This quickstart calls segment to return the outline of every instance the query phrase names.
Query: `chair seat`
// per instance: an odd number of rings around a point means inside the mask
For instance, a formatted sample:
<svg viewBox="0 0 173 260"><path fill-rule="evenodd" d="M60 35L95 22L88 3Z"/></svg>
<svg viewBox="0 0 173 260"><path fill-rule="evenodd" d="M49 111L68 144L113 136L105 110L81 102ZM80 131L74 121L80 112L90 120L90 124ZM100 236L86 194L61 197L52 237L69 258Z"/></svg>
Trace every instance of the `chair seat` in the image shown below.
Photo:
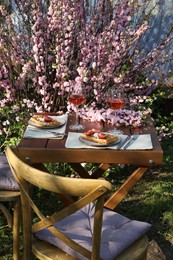
<svg viewBox="0 0 173 260"><path fill-rule="evenodd" d="M2 212L6 219L9 227L13 229L13 260L19 260L20 258L20 246L19 248L20 231L20 190L18 185L14 178L7 160L5 154L0 154L0 202L12 202L13 204L13 214L12 216L8 208L2 203L0 203L0 211Z"/></svg>
<svg viewBox="0 0 173 260"><path fill-rule="evenodd" d="M37 239L33 238L32 248L32 252L40 259L52 259L57 260L61 259L66 260L78 260L78 258L70 255L63 251L59 248L47 242ZM121 254L113 259L120 260L125 260L129 259L138 260L142 260L146 259L148 244L148 240L146 235L145 235L131 245Z"/></svg>
<svg viewBox="0 0 173 260"><path fill-rule="evenodd" d="M102 259L109 260L115 259L119 255L127 248L137 240L145 234L151 225L147 223L138 221L132 220L108 209L104 209L103 220L102 234L101 247L100 255ZM59 230L75 241L91 251L92 249L92 234L94 217L94 213L95 207L93 203L87 204L87 206L71 215L56 223L55 224ZM85 258L75 251L66 245L52 234L48 229L44 229L35 233L36 237L42 240L46 241L59 248L63 248L64 251L70 255L77 257L79 259L84 260Z"/></svg>
<svg viewBox="0 0 173 260"><path fill-rule="evenodd" d="M32 244L32 252L40 259L48 259L61 260L59 259L68 260L78 260L77 257L72 256L68 254L59 248L55 247L55 246L44 241L40 240L34 238Z"/></svg>
<svg viewBox="0 0 173 260"><path fill-rule="evenodd" d="M7 190L18 191L19 189L19 187L13 176L10 168L5 155L4 154L0 154L0 190Z"/></svg>

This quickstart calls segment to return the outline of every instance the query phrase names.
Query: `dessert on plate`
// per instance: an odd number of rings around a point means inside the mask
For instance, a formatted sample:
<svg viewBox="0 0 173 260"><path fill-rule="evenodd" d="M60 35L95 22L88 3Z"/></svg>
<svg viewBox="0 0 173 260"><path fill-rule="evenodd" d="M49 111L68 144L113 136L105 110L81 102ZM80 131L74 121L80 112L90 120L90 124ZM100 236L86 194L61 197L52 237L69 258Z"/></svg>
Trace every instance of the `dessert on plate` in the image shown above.
<svg viewBox="0 0 173 260"><path fill-rule="evenodd" d="M30 122L35 124L36 126L41 127L54 127L58 126L56 127L60 126L61 122L57 120L56 120L49 116L45 114L41 114L37 115L33 115L30 119Z"/></svg>
<svg viewBox="0 0 173 260"><path fill-rule="evenodd" d="M95 129L91 129L81 135L82 138L89 141L103 145L108 145L118 141L119 140L118 136L112 134L107 132L103 132L100 130Z"/></svg>

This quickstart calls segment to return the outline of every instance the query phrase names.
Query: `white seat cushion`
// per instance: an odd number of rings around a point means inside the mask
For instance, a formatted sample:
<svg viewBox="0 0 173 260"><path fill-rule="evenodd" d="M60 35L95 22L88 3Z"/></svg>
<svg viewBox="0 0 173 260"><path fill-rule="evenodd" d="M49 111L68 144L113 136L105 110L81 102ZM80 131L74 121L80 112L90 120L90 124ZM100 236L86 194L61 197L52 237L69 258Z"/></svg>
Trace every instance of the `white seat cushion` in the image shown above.
<svg viewBox="0 0 173 260"><path fill-rule="evenodd" d="M135 221L125 217L115 212L105 209L104 208L103 221L102 235L101 246L101 250L100 254L102 259L107 260L111 260L118 256L122 252L135 241L142 236L147 232L151 225L145 222ZM92 245L92 234L94 218L94 211L95 209L94 204L90 203L90 204L78 211L55 224L58 228L62 232L75 241L91 251ZM69 247L53 235L51 233L48 229L44 229L35 233L35 235L40 239L48 242L62 249L69 254L78 257L78 259L84 260L85 258Z"/></svg>

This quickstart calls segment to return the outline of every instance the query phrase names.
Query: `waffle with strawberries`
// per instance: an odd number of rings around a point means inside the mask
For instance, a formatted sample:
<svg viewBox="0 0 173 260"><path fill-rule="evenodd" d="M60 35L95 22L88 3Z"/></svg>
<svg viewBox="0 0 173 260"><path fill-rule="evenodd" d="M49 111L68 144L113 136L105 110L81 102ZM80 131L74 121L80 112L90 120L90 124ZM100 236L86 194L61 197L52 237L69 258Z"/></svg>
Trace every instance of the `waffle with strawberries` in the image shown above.
<svg viewBox="0 0 173 260"><path fill-rule="evenodd" d="M45 114L42 114L38 115L34 115L30 118L30 122L35 124L36 126L41 127L56 127L60 126L61 122L60 122Z"/></svg>
<svg viewBox="0 0 173 260"><path fill-rule="evenodd" d="M103 145L107 145L117 142L119 138L118 137L118 136L112 134L107 132L103 132L100 130L94 129L92 129L82 134L82 138L89 141Z"/></svg>

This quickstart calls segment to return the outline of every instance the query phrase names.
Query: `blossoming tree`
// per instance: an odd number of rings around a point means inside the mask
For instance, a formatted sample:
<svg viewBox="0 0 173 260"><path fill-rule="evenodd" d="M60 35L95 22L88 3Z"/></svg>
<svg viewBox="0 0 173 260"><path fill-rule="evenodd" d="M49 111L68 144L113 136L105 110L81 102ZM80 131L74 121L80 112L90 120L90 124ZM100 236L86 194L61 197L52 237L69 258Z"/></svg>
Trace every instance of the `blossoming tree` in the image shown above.
<svg viewBox="0 0 173 260"><path fill-rule="evenodd" d="M162 72L162 77L158 78L160 65L171 61L166 51L171 43L171 28L157 46L148 53L143 52L142 43L142 38L150 28L150 18L154 11L162 6L162 1L157 1L150 7L150 1L126 0L122 1L106 0L50 0L46 1L36 0L31 1L13 0L13 9L8 6L0 6L0 105L0 115L2 123L0 130L0 136L11 135L11 123L21 122L24 114L36 111L69 111L74 108L68 102L68 93L72 87L84 86L87 98L87 103L81 110L81 116L93 120L113 120L114 116L106 108L105 93L113 86L123 88L127 94L127 99L133 95L132 99L137 106L138 112L130 112L126 109L119 112L119 123L140 125L142 112L147 110L145 106L141 106L140 100L146 99L166 75Z"/></svg>

